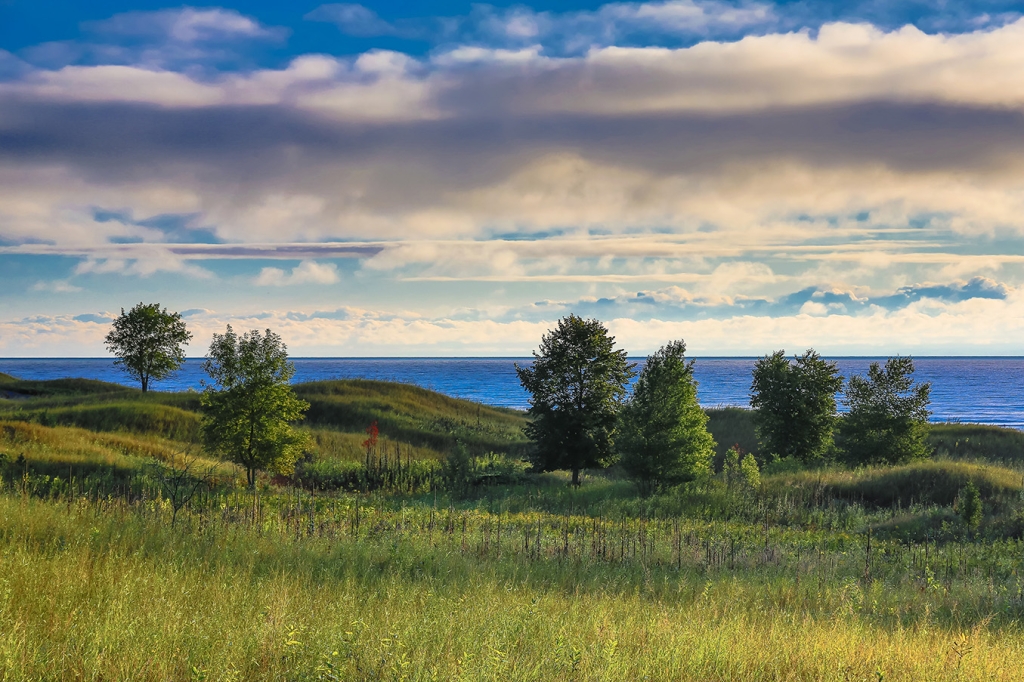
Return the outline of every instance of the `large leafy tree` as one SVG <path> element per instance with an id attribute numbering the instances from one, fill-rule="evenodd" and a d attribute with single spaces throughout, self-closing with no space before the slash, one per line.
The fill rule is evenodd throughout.
<path id="1" fill-rule="evenodd" d="M 663 487 L 691 480 L 709 471 L 716 443 L 706 427 L 709 418 L 697 401 L 697 384 L 693 375 L 693 360 L 686 361 L 684 340 L 670 342 L 648 358 L 638 377 L 631 396 L 622 409 L 616 441 L 624 469 L 642 488 Z"/>
<path id="2" fill-rule="evenodd" d="M 205 444 L 211 452 L 236 463 L 246 469 L 248 485 L 254 486 L 257 470 L 270 470 L 280 473 L 290 473 L 306 442 L 306 438 L 291 425 L 301 418 L 310 405 L 294 394 L 289 382 L 294 373 L 294 365 L 288 361 L 286 346 L 278 335 L 269 330 L 262 334 L 257 330 L 238 336 L 228 324 L 225 334 L 215 334 L 203 367 L 214 383 L 205 386 L 201 401 L 203 411 L 202 432 Z"/>
<path id="3" fill-rule="evenodd" d="M 754 410 L 755 425 L 762 450 L 766 455 L 780 457 L 793 457 L 805 462 L 811 462 L 824 456 L 832 446 L 834 429 L 838 419 L 836 395 L 842 386 L 843 377 L 839 375 L 836 363 L 826 361 L 811 349 L 789 362 L 782 349 L 755 362 L 752 381 L 750 405 Z"/>
<path id="4" fill-rule="evenodd" d="M 105 338 L 105 344 L 109 351 L 118 357 L 113 363 L 120 367 L 130 376 L 141 383 L 142 392 L 147 392 L 151 381 L 162 380 L 181 367 L 185 359 L 183 347 L 193 338 L 178 313 L 172 313 L 160 307 L 159 303 L 145 304 L 141 302 L 126 313 L 122 307 L 121 313 L 114 321 L 111 330 Z"/>
<path id="5" fill-rule="evenodd" d="M 534 465 L 541 470 L 570 469 L 574 486 L 578 484 L 581 469 L 608 466 L 615 456 L 613 439 L 618 409 L 626 393 L 626 387 L 634 373 L 625 351 L 614 347 L 614 339 L 600 321 L 571 315 L 559 320 L 556 328 L 543 336 L 532 366 L 516 366 L 517 375 L 525 389 L 531 393 L 529 414 L 532 418 L 526 433 L 535 443 L 533 455 Z"/>
<path id="6" fill-rule="evenodd" d="M 929 453 L 926 442 L 930 397 L 930 383 L 915 383 L 913 379 L 914 365 L 911 357 L 888 358 L 883 368 L 877 361 L 870 364 L 867 377 L 855 376 L 850 378 L 844 398 L 849 412 L 840 423 L 838 443 L 850 461 L 857 464 L 897 464 L 927 457 Z"/>

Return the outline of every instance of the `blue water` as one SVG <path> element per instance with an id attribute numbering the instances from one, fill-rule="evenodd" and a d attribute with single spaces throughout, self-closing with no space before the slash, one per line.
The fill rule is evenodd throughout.
<path id="1" fill-rule="evenodd" d="M 526 409 L 528 396 L 518 383 L 513 362 L 529 362 L 526 358 L 294 358 L 296 382 L 344 378 L 364 378 L 411 383 L 450 395 L 492 405 Z M 1024 358 L 1018 357 L 915 357 L 916 380 L 932 382 L 932 421 L 956 420 L 1024 428 Z M 747 405 L 751 370 L 756 358 L 697 358 L 695 365 L 701 403 L 706 406 Z M 25 379 L 49 379 L 67 377 L 83 377 L 132 385 L 108 358 L 97 359 L 0 359 L 0 371 Z M 176 376 L 154 385 L 155 390 L 178 391 L 199 387 L 203 376 L 201 359 L 190 359 Z M 879 358 L 836 358 L 843 376 L 865 373 L 870 363 Z"/>

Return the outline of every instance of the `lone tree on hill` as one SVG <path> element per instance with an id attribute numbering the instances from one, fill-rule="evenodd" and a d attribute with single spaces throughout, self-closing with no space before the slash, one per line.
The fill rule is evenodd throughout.
<path id="1" fill-rule="evenodd" d="M 183 347 L 193 338 L 178 313 L 170 313 L 165 309 L 161 309 L 159 303 L 147 304 L 140 303 L 126 313 L 123 308 L 105 339 L 106 348 L 118 358 L 113 362 L 134 379 L 140 381 L 142 391 L 147 392 L 151 381 L 162 380 L 181 367 L 185 359 Z"/>
<path id="2" fill-rule="evenodd" d="M 203 410 L 202 433 L 204 441 L 210 451 L 245 468 L 249 487 L 255 485 L 257 471 L 267 469 L 284 474 L 290 473 L 306 442 L 305 435 L 295 430 L 291 423 L 300 420 L 310 405 L 294 394 L 289 382 L 294 373 L 294 365 L 287 360 L 287 348 L 279 336 L 268 329 L 262 336 L 257 329 L 238 337 L 229 324 L 224 335 L 215 334 L 203 367 L 215 383 L 206 386 L 200 400 Z"/>
<path id="3" fill-rule="evenodd" d="M 630 477 L 637 481 L 644 490 L 672 485 L 692 480 L 709 471 L 716 441 L 706 429 L 708 417 L 697 401 L 697 384 L 693 376 L 693 360 L 685 361 L 685 341 L 679 340 L 670 343 L 648 358 L 634 387 L 632 395 L 622 408 L 617 442 L 622 465 Z"/>
<path id="4" fill-rule="evenodd" d="M 839 375 L 836 363 L 823 360 L 812 348 L 800 356 L 794 357 L 793 362 L 787 360 L 782 349 L 757 361 L 754 366 L 750 403 L 755 412 L 754 417 L 758 438 L 765 453 L 778 457 L 794 457 L 806 463 L 821 458 L 827 453 L 833 441 L 833 431 L 838 419 L 836 394 L 842 387 L 843 377 Z"/>
<path id="5" fill-rule="evenodd" d="M 526 428 L 527 434 L 535 443 L 532 463 L 541 470 L 568 469 L 572 471 L 572 484 L 578 487 L 580 469 L 607 466 L 615 456 L 613 438 L 618 409 L 626 393 L 626 386 L 634 373 L 625 351 L 614 349 L 614 339 L 600 321 L 570 315 L 558 321 L 557 328 L 544 335 L 532 366 L 515 366 L 522 386 L 532 394 L 529 411 L 532 421 Z"/>
<path id="6" fill-rule="evenodd" d="M 927 457 L 929 453 L 926 441 L 930 399 L 930 383 L 915 383 L 913 379 L 914 363 L 911 357 L 888 358 L 883 369 L 877 361 L 870 364 L 867 377 L 855 376 L 849 379 L 845 397 L 849 412 L 842 420 L 839 430 L 839 444 L 851 462 L 857 464 L 898 464 Z"/>

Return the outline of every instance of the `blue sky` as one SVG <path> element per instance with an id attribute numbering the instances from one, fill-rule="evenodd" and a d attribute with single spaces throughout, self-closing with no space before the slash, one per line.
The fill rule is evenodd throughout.
<path id="1" fill-rule="evenodd" d="M 282 334 L 295 355 L 525 355 L 559 316 L 572 312 L 604 319 L 625 348 L 640 355 L 680 337 L 695 355 L 746 355 L 814 347 L 827 354 L 1024 354 L 1024 2 L 737 2 L 684 0 L 602 3 L 245 3 L 182 6 L 156 2 L 0 2 L 0 356 L 101 355 L 111 315 L 144 299 L 184 312 L 197 336 L 191 354 L 202 355 L 213 331 L 267 326 Z"/>

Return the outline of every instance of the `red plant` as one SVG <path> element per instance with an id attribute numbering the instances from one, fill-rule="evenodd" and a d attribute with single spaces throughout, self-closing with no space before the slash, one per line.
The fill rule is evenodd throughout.
<path id="1" fill-rule="evenodd" d="M 361 445 L 368 450 L 368 451 L 376 446 L 378 438 L 379 432 L 377 420 L 374 420 L 365 430 L 369 437 Z"/>

